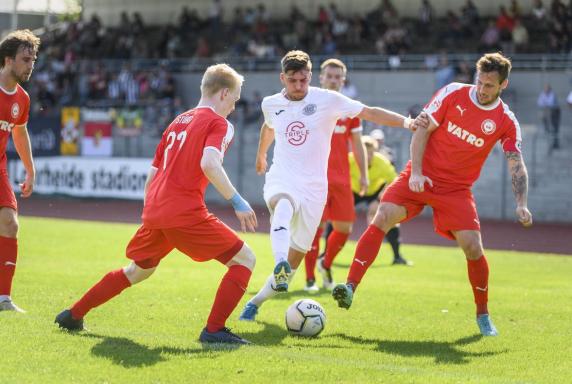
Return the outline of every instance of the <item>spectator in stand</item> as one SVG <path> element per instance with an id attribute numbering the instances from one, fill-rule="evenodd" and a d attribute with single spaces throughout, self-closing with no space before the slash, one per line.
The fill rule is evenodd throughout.
<path id="1" fill-rule="evenodd" d="M 543 90 L 539 95 L 537 100 L 537 104 L 540 109 L 542 122 L 543 122 L 545 132 L 548 136 L 551 143 L 551 149 L 559 149 L 559 132 L 561 112 L 557 97 L 555 93 L 549 84 L 546 84 Z"/>
<path id="2" fill-rule="evenodd" d="M 520 18 L 522 16 L 522 12 L 519 2 L 518 4 L 518 0 L 511 0 L 511 4 L 509 8 L 509 12 L 510 14 L 515 20 Z"/>
<path id="3" fill-rule="evenodd" d="M 454 81 L 456 82 L 468 84 L 473 84 L 474 82 L 474 70 L 473 70 L 471 65 L 466 61 L 461 61 L 458 65 L 456 69 L 456 76 Z"/>
<path id="4" fill-rule="evenodd" d="M 534 0 L 534 4 L 531 11 L 531 15 L 532 15 L 535 22 L 540 22 L 544 24 L 546 21 L 548 16 L 547 15 L 547 11 L 543 4 L 542 0 Z"/>
<path id="5" fill-rule="evenodd" d="M 440 57 L 440 61 L 439 68 L 435 73 L 435 89 L 440 89 L 446 85 L 452 82 L 455 76 L 455 71 L 453 66 L 449 63 L 448 58 L 446 54 L 442 54 Z"/>
<path id="6" fill-rule="evenodd" d="M 520 20 L 521 19 L 516 19 L 514 28 L 512 32 L 512 40 L 514 45 L 515 51 L 519 53 L 526 52 L 528 46 L 529 38 L 528 32 L 526 28 Z"/>
<path id="7" fill-rule="evenodd" d="M 433 22 L 434 14 L 434 10 L 429 0 L 421 0 L 421 4 L 418 13 L 418 24 L 417 22 L 418 29 L 418 33 L 425 35 L 429 35 L 431 32 L 431 23 Z"/>
<path id="8" fill-rule="evenodd" d="M 491 19 L 488 23 L 488 25 L 481 37 L 479 47 L 479 51 L 483 52 L 488 51 L 496 51 L 500 49 L 500 34 L 498 29 L 496 26 L 495 21 Z"/>
<path id="9" fill-rule="evenodd" d="M 477 36 L 480 22 L 479 12 L 472 0 L 467 0 L 466 4 L 461 8 L 461 23 L 463 30 L 464 34 L 469 37 Z"/>

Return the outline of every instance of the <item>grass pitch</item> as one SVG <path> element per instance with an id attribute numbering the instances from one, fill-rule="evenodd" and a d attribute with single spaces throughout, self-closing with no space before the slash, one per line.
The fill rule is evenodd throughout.
<path id="1" fill-rule="evenodd" d="M 241 307 L 262 285 L 272 267 L 269 239 L 267 235 L 245 235 L 257 255 L 258 263 L 247 293 L 227 325 L 257 345 L 233 349 L 203 348 L 197 339 L 207 317 L 224 267 L 215 262 L 199 264 L 176 252 L 167 257 L 152 277 L 91 312 L 85 319 L 89 332 L 72 334 L 58 330 L 53 322 L 55 315 L 72 303 L 107 272 L 127 265 L 123 250 L 137 226 L 23 217 L 21 221 L 19 263 L 13 291 L 15 302 L 29 312 L 25 314 L 0 313 L 0 383 L 235 383 L 357 383 L 368 382 L 403 383 L 567 383 L 572 378 L 572 258 L 503 251 L 487 251 L 491 271 L 490 310 L 501 335 L 496 338 L 480 338 L 475 322 L 471 291 L 466 276 L 466 264 L 459 249 L 407 245 L 403 247 L 404 255 L 416 262 L 413 268 L 389 266 L 390 250 L 386 246 L 366 276 L 349 311 L 338 308 L 328 292 L 310 295 L 302 291 L 304 276 L 303 267 L 298 273 L 290 292 L 266 303 L 262 308 L 256 323 L 244 323 L 237 320 Z M 284 312 L 290 303 L 301 297 L 312 297 L 323 305 L 327 314 L 327 328 L 318 339 L 305 339 L 288 336 L 284 326 Z M 350 242 L 337 259 L 333 276 L 341 281 L 345 278 L 355 245 Z"/>

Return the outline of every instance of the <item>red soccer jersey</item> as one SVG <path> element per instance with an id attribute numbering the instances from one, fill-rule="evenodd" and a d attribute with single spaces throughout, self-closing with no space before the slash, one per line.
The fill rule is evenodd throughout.
<path id="1" fill-rule="evenodd" d="M 353 132 L 358 132 L 362 131 L 361 120 L 356 117 L 354 118 L 347 118 L 338 120 L 331 140 L 331 149 L 329 157 L 328 170 L 328 182 L 331 184 L 351 184 L 350 177 L 349 162 L 348 158 L 349 148 Z"/>
<path id="2" fill-rule="evenodd" d="M 233 137 L 234 128 L 226 119 L 215 113 L 211 107 L 199 107 L 183 113 L 176 118 L 165 131 L 161 140 L 157 147 L 152 165 L 157 171 L 148 189 L 142 215 L 143 223 L 147 228 L 164 228 L 183 227 L 193 225 L 205 220 L 208 214 L 204 198 L 204 194 L 209 182 L 202 170 L 200 164 L 205 148 L 209 148 L 217 151 L 223 156 Z"/>
<path id="3" fill-rule="evenodd" d="M 438 126 L 428 140 L 423 160 L 423 174 L 427 176 L 436 182 L 450 185 L 471 187 L 478 177 L 485 161 L 496 142 L 500 141 L 504 151 L 513 151 L 520 152 L 521 134 L 519 123 L 508 107 L 500 98 L 491 105 L 483 106 L 478 103 L 476 93 L 476 86 L 458 83 L 451 83 L 438 91 L 429 103 L 425 106 L 425 110 Z"/>
<path id="4" fill-rule="evenodd" d="M 10 134 L 14 126 L 23 125 L 27 123 L 28 119 L 30 103 L 30 99 L 26 91 L 17 83 L 16 89 L 10 92 L 0 87 L 0 170 L 7 168 L 7 164 L 6 149 Z"/>

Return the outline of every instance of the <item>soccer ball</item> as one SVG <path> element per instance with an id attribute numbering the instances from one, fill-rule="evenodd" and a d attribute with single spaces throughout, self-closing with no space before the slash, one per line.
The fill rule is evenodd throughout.
<path id="1" fill-rule="evenodd" d="M 324 310 L 318 302 L 310 299 L 302 299 L 296 301 L 287 309 L 285 319 L 287 328 L 292 334 L 307 337 L 313 337 L 319 335 L 324 329 L 326 321 L 326 315 Z"/>

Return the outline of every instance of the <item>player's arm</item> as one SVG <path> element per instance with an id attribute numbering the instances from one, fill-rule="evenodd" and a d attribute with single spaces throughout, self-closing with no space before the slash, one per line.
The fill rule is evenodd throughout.
<path id="1" fill-rule="evenodd" d="M 24 182 L 20 184 L 21 191 L 21 195 L 23 198 L 30 196 L 33 190 L 35 181 L 35 167 L 33 161 L 31 146 L 26 124 L 14 126 L 12 130 L 12 137 L 17 152 L 23 164 L 26 171 L 26 178 Z"/>
<path id="2" fill-rule="evenodd" d="M 517 206 L 516 211 L 517 216 L 522 225 L 526 227 L 532 225 L 532 215 L 527 206 L 528 190 L 528 173 L 521 153 L 513 151 L 507 151 L 505 154 L 508 164 L 509 171 L 511 176 L 513 193 L 514 193 Z"/>
<path id="3" fill-rule="evenodd" d="M 358 165 L 360 172 L 360 190 L 359 195 L 364 196 L 369 186 L 368 171 L 368 166 L 366 152 L 365 147 L 362 141 L 362 136 L 361 131 L 351 132 L 352 142 L 352 146 L 355 160 Z"/>
<path id="4" fill-rule="evenodd" d="M 217 150 L 211 147 L 208 147 L 203 150 L 203 154 L 200 165 L 205 175 L 214 187 L 225 199 L 230 201 L 240 222 L 242 231 L 250 231 L 254 232 L 257 225 L 256 215 L 247 201 L 241 197 L 232 184 L 222 165 L 222 156 Z"/>
<path id="5" fill-rule="evenodd" d="M 145 205 L 145 203 L 146 197 L 149 186 L 151 182 L 154 178 L 157 172 L 157 168 L 153 166 L 151 166 L 148 173 L 145 183 L 144 188 L 144 197 L 143 201 Z"/>
<path id="6" fill-rule="evenodd" d="M 274 140 L 275 136 L 274 129 L 270 128 L 265 122 L 261 128 L 258 149 L 256 159 L 256 170 L 257 174 L 262 175 L 266 172 L 267 166 L 267 153 Z"/>
<path id="7" fill-rule="evenodd" d="M 378 125 L 384 125 L 394 127 L 402 127 L 408 129 L 412 129 L 413 125 L 413 119 L 404 116 L 395 112 L 378 107 L 363 106 L 365 107 L 362 110 L 357 116 L 358 118 L 366 120 L 374 123 Z"/>
<path id="8" fill-rule="evenodd" d="M 423 175 L 422 164 L 427 142 L 431 134 L 437 127 L 434 121 L 430 121 L 428 126 L 419 125 L 419 127 L 413 134 L 410 147 L 412 171 L 409 181 L 409 188 L 414 192 L 424 192 L 424 185 L 426 182 L 431 186 L 433 186 L 431 179 Z M 423 115 L 427 118 L 425 114 L 422 113 L 418 119 Z"/>

